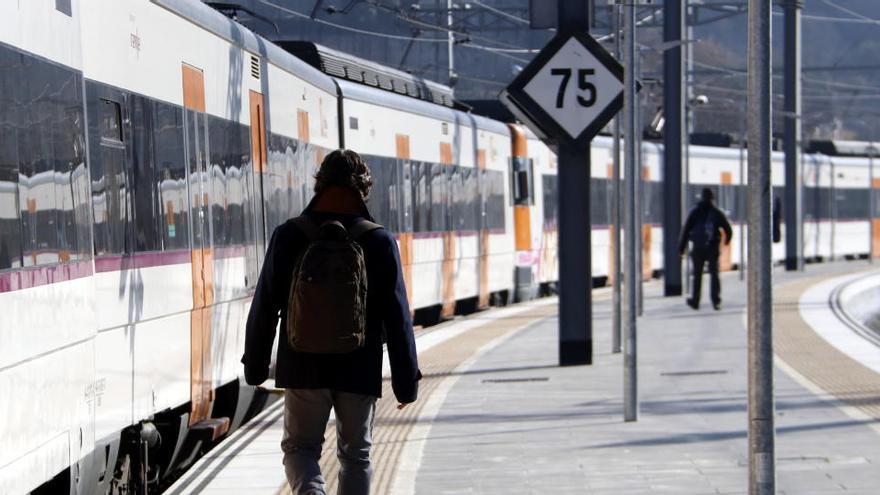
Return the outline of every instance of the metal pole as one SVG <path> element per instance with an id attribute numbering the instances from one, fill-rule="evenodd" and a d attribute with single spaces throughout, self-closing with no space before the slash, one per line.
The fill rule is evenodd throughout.
<path id="1" fill-rule="evenodd" d="M 802 0 L 786 0 L 784 7 L 785 16 L 784 47 L 785 120 L 784 128 L 785 169 L 784 218 L 785 228 L 786 270 L 801 270 L 803 266 L 803 249 L 802 186 L 800 169 L 801 107 L 801 63 L 802 59 L 801 42 L 801 20 Z"/>
<path id="2" fill-rule="evenodd" d="M 868 257 L 869 263 L 873 263 L 873 241 L 875 233 L 874 223 L 875 209 L 875 202 L 874 187 L 873 183 L 874 179 L 874 144 L 872 139 L 869 145 L 869 182 L 868 186 L 869 196 L 869 244 Z"/>
<path id="3" fill-rule="evenodd" d="M 612 310 L 612 353 L 621 353 L 621 308 L 622 304 L 621 293 L 621 254 L 620 237 L 622 216 L 621 211 L 620 177 L 621 127 L 620 117 L 618 114 L 613 123 L 612 198 L 612 227 L 611 232 L 613 275 Z M 619 5 L 613 5 L 613 27 L 615 35 L 614 42 L 615 58 L 620 60 L 621 56 L 620 29 L 620 9 Z"/>
<path id="4" fill-rule="evenodd" d="M 771 235 L 771 118 L 772 79 L 771 64 L 771 0 L 748 0 L 748 200 L 748 311 L 749 489 L 750 495 L 770 495 L 775 493 L 775 444 L 773 381 Z"/>
<path id="5" fill-rule="evenodd" d="M 454 81 L 455 76 L 454 65 L 454 39 L 453 26 L 454 22 L 453 15 L 453 0 L 447 0 L 447 25 L 448 31 L 447 35 L 448 43 L 448 79 L 450 86 Z"/>
<path id="6" fill-rule="evenodd" d="M 683 142 L 682 133 L 684 127 L 683 94 L 683 72 L 681 40 L 684 26 L 684 12 L 682 8 L 682 0 L 664 0 L 664 43 L 680 43 L 664 51 L 664 111 L 665 115 L 664 136 L 663 187 L 664 191 L 663 236 L 664 251 L 664 296 L 682 295 L 681 264 L 678 252 L 678 240 L 682 225 L 682 175 L 681 171 Z"/>
<path id="7" fill-rule="evenodd" d="M 592 314 L 591 299 L 592 293 L 591 260 L 590 197 L 590 148 L 561 142 L 558 147 L 559 233 L 560 288 L 559 301 L 559 362 L 561 366 L 592 364 Z M 587 3 L 582 0 L 559 0 L 559 29 L 576 29 L 588 31 L 589 27 Z"/>
<path id="8" fill-rule="evenodd" d="M 626 303 L 625 324 L 624 359 L 624 421 L 636 421 L 638 417 L 637 377 L 636 286 L 636 248 L 637 244 L 635 199 L 638 173 L 636 169 L 636 126 L 635 117 L 636 101 L 635 60 L 636 56 L 635 33 L 635 4 L 629 3 L 623 7 L 625 18 L 624 82 L 625 146 L 625 179 L 626 183 L 625 214 L 625 232 L 624 236 L 625 246 Z"/>
<path id="9" fill-rule="evenodd" d="M 746 220 L 743 216 L 742 207 L 746 205 L 746 201 L 744 201 L 745 173 L 744 158 L 745 160 L 745 137 L 742 133 L 741 138 L 739 156 L 739 186 L 738 190 L 740 199 L 739 204 L 740 208 L 738 212 L 739 230 L 740 263 L 739 272 L 739 280 L 741 281 L 745 279 L 746 259 L 746 239 L 744 233 Z"/>
<path id="10" fill-rule="evenodd" d="M 636 148 L 636 170 L 637 192 L 635 199 L 637 226 L 636 224 L 637 235 L 636 239 L 637 243 L 637 275 L 638 279 L 637 286 L 637 316 L 641 317 L 643 313 L 644 256 L 644 192 L 645 188 L 644 179 L 642 140 L 641 107 L 642 99 L 641 95 L 636 95 L 634 113 L 635 128 L 636 132 L 634 137 Z M 635 74 L 634 79 L 638 80 L 641 74 L 641 68 L 642 54 L 638 50 L 635 62 Z"/>
<path id="11" fill-rule="evenodd" d="M 835 258 L 836 221 L 837 217 L 835 181 L 835 160 L 829 158 L 830 168 L 830 185 L 829 206 L 829 210 L 831 218 L 830 252 L 830 259 L 832 262 Z"/>
<path id="12" fill-rule="evenodd" d="M 690 138 L 693 128 L 693 120 L 692 108 L 694 75 L 693 68 L 693 28 L 687 21 L 689 12 L 688 0 L 682 0 L 685 2 L 684 9 L 684 21 L 687 43 L 684 48 L 686 53 L 685 64 L 686 75 L 685 79 L 684 112 L 683 111 L 685 133 L 684 138 L 683 171 L 683 191 L 681 205 L 682 223 L 689 213 L 690 205 Z M 684 260 L 685 265 L 684 274 L 684 295 L 689 298 L 691 293 L 692 265 L 689 255 Z"/>

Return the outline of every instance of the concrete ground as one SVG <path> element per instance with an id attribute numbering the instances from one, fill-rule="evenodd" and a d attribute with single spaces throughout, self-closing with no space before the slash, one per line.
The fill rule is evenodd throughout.
<path id="1" fill-rule="evenodd" d="M 594 365 L 562 368 L 557 366 L 557 318 L 551 315 L 525 328 L 476 359 L 466 370 L 460 367 L 429 430 L 415 480 L 416 494 L 614 493 L 619 494 L 671 493 L 676 494 L 747 493 L 747 452 L 745 286 L 734 273 L 723 277 L 724 308 L 717 313 L 704 301 L 701 311 L 692 311 L 681 298 L 661 298 L 659 283 L 645 287 L 644 316 L 639 319 L 638 331 L 640 416 L 636 423 L 623 422 L 623 355 L 610 353 L 610 302 L 607 296 L 598 296 L 594 305 Z M 783 363 L 776 369 L 777 487 L 780 494 L 880 493 L 880 437 L 877 418 L 854 418 L 804 387 L 804 377 Z M 808 267 L 810 276 L 835 274 L 869 267 L 862 261 Z M 774 288 L 805 277 L 779 271 L 774 274 Z M 823 348 L 788 349 L 814 360 L 822 360 Z M 873 405 L 880 403 L 880 396 L 873 394 Z"/>
<path id="2" fill-rule="evenodd" d="M 604 288 L 594 292 L 594 362 L 591 366 L 557 367 L 557 301 L 548 299 L 482 312 L 418 332 L 419 365 L 424 375 L 417 403 L 397 411 L 386 369 L 382 400 L 378 403 L 371 456 L 374 470 L 371 494 L 479 494 L 747 494 L 747 452 L 745 286 L 735 273 L 723 276 L 724 308 L 716 313 L 706 302 L 698 313 L 685 306 L 683 298 L 663 298 L 659 281 L 645 285 L 644 315 L 638 322 L 639 421 L 623 422 L 623 355 L 610 353 L 610 291 Z M 777 482 L 778 494 L 880 494 L 880 376 L 820 338 L 800 310 L 801 294 L 819 282 L 846 273 L 872 269 L 865 261 L 810 265 L 805 273 L 774 272 L 774 317 Z M 283 424 L 280 404 L 272 406 L 199 461 L 168 493 L 276 495 L 291 493 L 284 480 L 279 443 Z M 330 422 L 320 462 L 329 493 L 336 493 L 340 468 L 336 453 L 335 423 Z"/>

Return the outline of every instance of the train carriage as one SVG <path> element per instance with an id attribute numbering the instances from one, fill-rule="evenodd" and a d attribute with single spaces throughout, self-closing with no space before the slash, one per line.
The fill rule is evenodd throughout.
<path id="1" fill-rule="evenodd" d="M 3 228 L 0 238 L 0 305 L 3 309 L 0 327 L 0 390 L 5 398 L 0 403 L 0 467 L 0 486 L 4 492 L 25 493 L 92 452 L 94 435 L 92 430 L 95 316 L 91 267 L 90 221 L 83 213 L 89 182 L 82 180 L 85 167 L 82 107 L 83 62 L 81 53 L 79 9 L 77 3 L 58 10 L 54 2 L 42 1 L 16 6 L 5 4 L 0 19 L 0 185 Z"/>
<path id="2" fill-rule="evenodd" d="M 454 109 L 451 90 L 441 85 L 420 80 L 410 75 L 307 42 L 283 42 L 282 47 L 333 77 L 340 95 L 340 143 L 362 154 L 371 167 L 375 184 L 369 205 L 377 220 L 394 233 L 399 243 L 406 283 L 409 288 L 412 308 L 417 311 L 417 320 L 430 321 L 488 305 L 491 294 L 506 300 L 513 287 L 513 224 L 507 206 L 510 199 L 507 186 L 511 153 L 509 131 L 504 124 Z"/>
<path id="3" fill-rule="evenodd" d="M 34 0 L 4 6 L 0 22 L 0 309 L 0 391 L 9 399 L 0 403 L 0 492 L 25 493 L 127 493 L 143 483 L 155 489 L 262 407 L 263 398 L 240 378 L 245 321 L 267 242 L 274 228 L 300 212 L 312 197 L 315 170 L 328 151 L 345 146 L 363 154 L 372 168 L 375 184 L 369 208 L 398 239 L 412 308 L 425 323 L 555 290 L 558 278 L 557 165 L 553 151 L 522 126 L 473 115 L 455 102 L 450 88 L 306 42 L 272 44 L 196 0 L 90 0 L 88 10 L 80 0 Z M 804 154 L 803 199 L 805 256 L 815 260 L 880 254 L 871 202 L 874 189 L 870 160 L 858 153 Z M 724 270 L 740 265 L 745 216 L 744 151 L 693 146 L 684 205 L 692 206 L 701 187 L 712 187 L 735 227 L 733 245 L 721 254 Z M 591 217 L 594 282 L 606 282 L 611 271 L 611 139 L 600 136 L 593 141 Z M 642 144 L 642 271 L 647 278 L 663 271 L 662 145 Z M 773 195 L 783 204 L 782 154 L 773 154 Z M 774 244 L 773 260 L 783 260 L 784 244 Z"/>

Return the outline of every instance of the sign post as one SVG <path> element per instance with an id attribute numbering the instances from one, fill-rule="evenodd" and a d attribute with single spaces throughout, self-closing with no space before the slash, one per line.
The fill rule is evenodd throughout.
<path id="1" fill-rule="evenodd" d="M 623 67 L 588 34 L 588 13 L 586 0 L 559 0 L 559 29 L 557 34 L 501 94 L 501 99 L 513 113 L 558 152 L 560 295 L 559 308 L 559 362 L 561 366 L 592 363 L 592 345 L 590 199 L 590 144 L 592 139 L 623 106 Z"/>

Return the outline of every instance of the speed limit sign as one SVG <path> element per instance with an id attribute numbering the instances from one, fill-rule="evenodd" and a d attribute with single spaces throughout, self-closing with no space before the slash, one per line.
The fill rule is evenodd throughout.
<path id="1" fill-rule="evenodd" d="M 540 130 L 538 134 L 555 141 L 568 140 L 583 144 L 590 141 L 623 106 L 623 67 L 588 34 L 581 31 L 570 31 L 557 34 L 517 77 L 502 94 L 502 99 L 521 120 Z"/>

